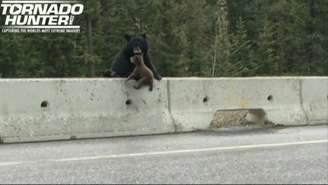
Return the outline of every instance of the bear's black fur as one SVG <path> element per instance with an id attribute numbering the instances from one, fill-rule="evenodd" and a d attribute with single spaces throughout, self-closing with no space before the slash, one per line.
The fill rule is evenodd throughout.
<path id="1" fill-rule="evenodd" d="M 159 74 L 154 66 L 151 61 L 148 53 L 149 47 L 149 45 L 145 34 L 137 36 L 131 36 L 127 34 L 125 34 L 125 39 L 127 40 L 127 44 L 123 48 L 118 54 L 115 58 L 111 66 L 111 69 L 106 71 L 104 75 L 108 77 L 128 77 L 133 71 L 135 67 L 135 65 L 134 64 L 130 62 L 130 58 L 134 56 L 135 55 L 134 50 L 135 52 L 135 48 L 140 48 L 142 53 L 141 53 L 144 57 L 144 62 L 147 67 L 153 72 L 155 79 L 159 80 L 163 77 Z"/>

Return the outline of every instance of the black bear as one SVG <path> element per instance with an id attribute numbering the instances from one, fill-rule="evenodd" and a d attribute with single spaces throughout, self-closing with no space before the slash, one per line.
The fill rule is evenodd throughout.
<path id="1" fill-rule="evenodd" d="M 135 55 L 130 59 L 132 63 L 136 65 L 135 69 L 133 71 L 128 77 L 127 81 L 131 80 L 129 79 L 142 78 L 138 81 L 138 85 L 134 86 L 135 89 L 138 89 L 145 85 L 149 86 L 149 91 L 152 91 L 153 89 L 153 80 L 154 78 L 153 73 L 144 63 L 143 55 L 141 54 L 141 50 L 138 48 L 136 48 L 135 51 Z"/>
<path id="2" fill-rule="evenodd" d="M 111 68 L 108 72 L 107 70 L 104 75 L 108 77 L 128 77 L 133 71 L 136 65 L 130 62 L 130 58 L 134 56 L 135 55 L 134 51 L 136 51 L 136 48 L 140 48 L 141 51 L 143 56 L 145 65 L 153 72 L 154 76 L 155 79 L 160 80 L 161 80 L 161 76 L 157 71 L 155 67 L 152 63 L 148 52 L 149 48 L 149 45 L 145 34 L 133 36 L 126 34 L 125 33 L 125 38 L 127 41 L 127 43 L 115 58 L 113 64 L 112 62 Z"/>

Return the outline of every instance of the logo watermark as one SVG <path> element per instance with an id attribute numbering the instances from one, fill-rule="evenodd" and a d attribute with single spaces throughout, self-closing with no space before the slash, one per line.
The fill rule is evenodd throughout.
<path id="1" fill-rule="evenodd" d="M 1 31 L 4 33 L 80 33 L 80 25 L 74 25 L 75 17 L 82 14 L 84 9 L 84 4 L 77 0 L 3 0 L 1 4 L 1 16 L 2 24 Z"/>

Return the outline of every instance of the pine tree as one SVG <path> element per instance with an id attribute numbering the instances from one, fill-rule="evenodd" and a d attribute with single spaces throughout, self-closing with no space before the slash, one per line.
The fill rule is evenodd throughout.
<path id="1" fill-rule="evenodd" d="M 240 18 L 236 26 L 236 32 L 231 34 L 230 37 L 231 46 L 230 47 L 229 67 L 229 72 L 228 74 L 232 76 L 248 76 L 255 75 L 255 71 L 256 67 L 254 62 L 251 59 L 251 54 L 250 52 L 252 48 L 252 44 L 250 40 L 248 38 L 247 31 L 245 25 L 245 23 L 242 18 Z"/>
<path id="2" fill-rule="evenodd" d="M 215 21 L 215 30 L 214 45 L 213 50 L 214 48 L 213 62 L 212 67 L 211 76 L 223 76 L 228 75 L 227 71 L 229 71 L 230 66 L 228 66 L 229 64 L 230 50 L 230 44 L 229 38 L 230 36 L 228 30 L 229 25 L 227 5 L 227 1 L 223 0 L 217 2 L 217 17 Z"/>
<path id="3" fill-rule="evenodd" d="M 259 75 L 275 75 L 279 74 L 279 65 L 280 59 L 278 51 L 278 47 L 279 38 L 277 38 L 276 25 L 272 23 L 267 17 L 264 22 L 264 27 L 262 31 L 260 32 L 259 39 L 257 43 L 256 57 L 255 59 L 257 67 L 256 74 Z"/>

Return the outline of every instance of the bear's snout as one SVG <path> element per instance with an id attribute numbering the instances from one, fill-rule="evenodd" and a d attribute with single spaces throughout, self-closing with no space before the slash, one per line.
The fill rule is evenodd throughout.
<path id="1" fill-rule="evenodd" d="M 142 55 L 142 49 L 141 51 L 140 47 L 134 47 L 133 50 L 133 54 L 136 55 Z"/>

